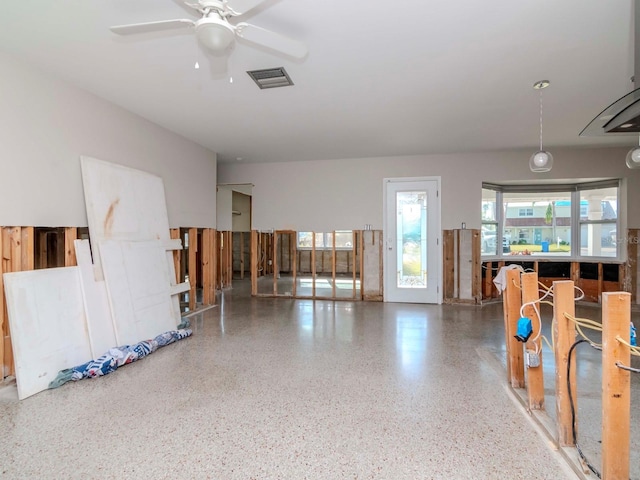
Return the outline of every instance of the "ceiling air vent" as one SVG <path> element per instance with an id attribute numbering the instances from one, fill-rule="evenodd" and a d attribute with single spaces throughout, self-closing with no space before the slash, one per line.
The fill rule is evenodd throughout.
<path id="1" fill-rule="evenodd" d="M 279 87 L 290 86 L 294 84 L 283 67 L 258 70 L 248 71 L 249 76 L 253 79 L 260 89 L 274 88 Z"/>

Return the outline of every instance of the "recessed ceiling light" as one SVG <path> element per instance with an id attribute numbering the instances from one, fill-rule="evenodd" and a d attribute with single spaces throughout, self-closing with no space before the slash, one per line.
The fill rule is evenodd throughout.
<path id="1" fill-rule="evenodd" d="M 614 115 L 604 115 L 598 118 L 601 120 L 606 121 L 612 119 Z"/>
<path id="2" fill-rule="evenodd" d="M 621 125 L 620 124 L 619 128 L 629 128 L 633 126 L 633 124 L 631 123 L 626 123 Z"/>
<path id="3" fill-rule="evenodd" d="M 242 161 L 243 159 L 243 157 L 236 157 L 236 161 Z"/>

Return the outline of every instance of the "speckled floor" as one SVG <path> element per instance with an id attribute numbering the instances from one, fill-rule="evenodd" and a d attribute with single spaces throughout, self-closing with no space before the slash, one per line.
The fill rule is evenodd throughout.
<path id="1" fill-rule="evenodd" d="M 219 306 L 192 317 L 194 335 L 105 377 L 68 384 L 56 390 L 45 391 L 18 403 L 14 388 L 0 389 L 0 479 L 108 479 L 151 478 L 184 479 L 560 479 L 576 477 L 506 390 L 503 374 L 477 354 L 478 347 L 499 349 L 504 342 L 501 306 L 463 307 L 251 298 L 239 283 L 221 297 Z"/>

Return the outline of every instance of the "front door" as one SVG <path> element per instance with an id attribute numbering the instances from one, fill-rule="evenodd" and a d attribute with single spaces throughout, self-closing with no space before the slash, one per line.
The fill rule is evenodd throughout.
<path id="1" fill-rule="evenodd" d="M 388 302 L 431 303 L 439 303 L 440 299 L 439 289 L 440 277 L 440 215 L 439 178 L 408 178 L 406 179 L 385 179 L 385 224 L 384 228 L 385 240 L 384 271 L 384 300 Z"/>

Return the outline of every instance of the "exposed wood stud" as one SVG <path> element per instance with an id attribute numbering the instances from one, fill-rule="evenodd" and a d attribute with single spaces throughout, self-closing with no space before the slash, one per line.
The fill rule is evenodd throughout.
<path id="1" fill-rule="evenodd" d="M 503 299 L 506 313 L 507 331 L 507 339 L 506 337 L 510 378 L 510 383 L 513 388 L 525 388 L 523 344 L 514 338 L 517 331 L 517 324 L 520 317 L 520 309 L 522 304 L 520 271 L 513 269 L 506 271 L 506 280 L 507 284 Z"/>
<path id="2" fill-rule="evenodd" d="M 630 371 L 619 368 L 616 364 L 630 366 L 630 349 L 618 341 L 618 337 L 629 343 L 630 337 L 630 306 L 631 294 L 624 292 L 603 293 L 602 302 L 603 347 L 602 356 L 602 478 L 610 480 L 625 480 L 629 478 L 630 432 Z"/>
<path id="3" fill-rule="evenodd" d="M 211 286 L 210 284 L 212 275 L 211 274 L 212 265 L 211 264 L 211 252 L 212 248 L 211 235 L 211 229 L 205 228 L 201 232 L 201 237 L 202 241 L 201 243 L 202 249 L 201 253 L 202 277 L 203 299 L 203 305 L 211 305 Z"/>
<path id="4" fill-rule="evenodd" d="M 75 227 L 66 227 L 64 233 L 65 259 L 65 266 L 77 266 L 77 262 L 75 249 L 74 242 L 78 237 L 78 229 Z"/>
<path id="5" fill-rule="evenodd" d="M 197 241 L 198 233 L 196 228 L 188 228 L 188 273 L 190 286 L 189 297 L 189 310 L 191 311 L 195 310 L 196 306 L 197 273 Z"/>
<path id="6" fill-rule="evenodd" d="M 522 290 L 522 302 L 524 306 L 524 315 L 532 320 L 534 335 L 537 339 L 530 338 L 526 345 L 526 350 L 537 352 L 539 360 L 539 367 L 527 367 L 527 390 L 530 410 L 544 410 L 544 382 L 542 362 L 542 348 L 540 335 L 537 335 L 541 327 L 540 320 L 536 314 L 532 305 L 526 305 L 530 302 L 539 300 L 538 275 L 535 271 L 521 274 Z"/>
<path id="7" fill-rule="evenodd" d="M 181 260 L 182 250 L 173 250 L 173 258 L 176 284 L 182 283 L 181 272 Z M 170 231 L 170 239 L 181 239 L 180 228 L 171 228 Z"/>
<path id="8" fill-rule="evenodd" d="M 576 339 L 576 329 L 572 321 L 565 317 L 565 313 L 575 317 L 574 282 L 570 280 L 553 282 L 553 290 L 554 294 L 553 301 L 554 305 L 553 309 L 554 313 L 553 330 L 555 341 L 555 353 L 556 375 L 555 387 L 556 391 L 556 415 L 558 427 L 558 441 L 561 446 L 573 446 L 573 425 L 571 413 L 571 406 L 567 384 L 567 376 L 569 351 Z M 576 385 L 576 358 L 574 354 L 571 359 L 570 377 L 569 381 L 571 385 L 573 398 L 577 398 Z"/>
<path id="9" fill-rule="evenodd" d="M 258 293 L 257 282 L 258 278 L 259 246 L 259 233 L 255 230 L 251 230 L 251 246 L 250 263 L 251 285 L 251 292 L 252 296 L 256 296 Z"/>
<path id="10" fill-rule="evenodd" d="M 5 228 L 0 227 L 0 382 L 1 384 L 6 375 L 5 366 L 5 350 L 4 346 L 5 330 L 5 323 L 8 324 L 8 320 L 5 311 L 5 298 L 3 280 L 3 274 L 5 271 L 5 261 L 3 245 L 4 245 L 4 232 Z"/>

